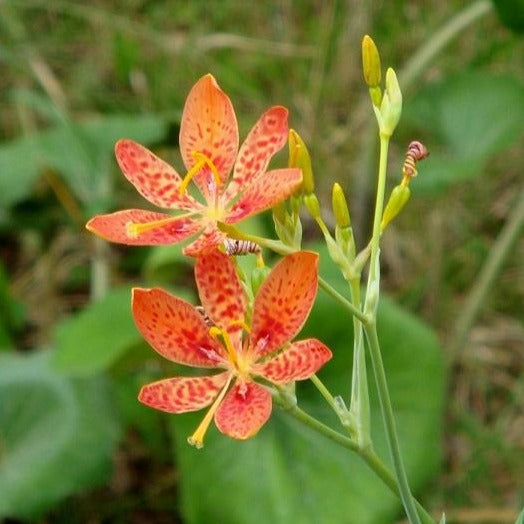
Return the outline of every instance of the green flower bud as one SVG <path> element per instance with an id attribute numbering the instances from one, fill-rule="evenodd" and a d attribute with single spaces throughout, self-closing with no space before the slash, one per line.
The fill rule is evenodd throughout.
<path id="1" fill-rule="evenodd" d="M 400 184 L 393 189 L 388 202 L 384 211 L 381 223 L 381 231 L 383 231 L 388 225 L 400 212 L 410 198 L 410 189 L 405 185 Z"/>
<path id="2" fill-rule="evenodd" d="M 332 191 L 332 204 L 333 212 L 335 217 L 336 223 L 340 228 L 345 228 L 350 227 L 351 221 L 348 207 L 347 203 L 342 187 L 338 183 L 334 183 Z"/>
<path id="3" fill-rule="evenodd" d="M 320 207 L 318 199 L 315 194 L 311 193 L 313 194 L 308 194 L 304 196 L 304 203 L 306 207 L 311 215 L 315 220 L 321 219 Z"/>
<path id="4" fill-rule="evenodd" d="M 380 109 L 380 115 L 379 122 L 381 135 L 388 136 L 388 137 L 392 135 L 400 119 L 402 108 L 402 95 L 396 74 L 392 68 L 388 68 L 386 75 L 386 87 Z"/>
<path id="5" fill-rule="evenodd" d="M 365 35 L 362 41 L 362 60 L 364 77 L 366 84 L 371 88 L 379 87 L 381 80 L 381 64 L 379 52 L 373 40 L 369 35 Z"/>
<path id="6" fill-rule="evenodd" d="M 305 194 L 309 194 L 313 192 L 315 187 L 310 155 L 304 142 L 298 133 L 292 129 L 289 132 L 289 157 L 288 166 L 290 167 L 301 168 L 303 178 L 302 187 Z"/>

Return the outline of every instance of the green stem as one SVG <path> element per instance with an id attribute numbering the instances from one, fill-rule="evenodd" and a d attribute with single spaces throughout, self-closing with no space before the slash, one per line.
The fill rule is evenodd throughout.
<path id="1" fill-rule="evenodd" d="M 286 412 L 304 424 L 323 436 L 345 448 L 357 453 L 374 473 L 379 477 L 395 496 L 399 496 L 399 491 L 396 479 L 372 449 L 361 449 L 355 441 L 336 431 L 324 424 L 295 405 L 289 406 L 278 393 L 274 398 L 275 402 L 281 406 Z M 417 508 L 424 524 L 434 524 L 434 520 L 418 502 L 416 502 Z"/>
<path id="2" fill-rule="evenodd" d="M 377 262 L 379 254 L 380 229 L 382 218 L 384 202 L 386 180 L 387 162 L 389 143 L 390 138 L 386 136 L 380 136 L 380 148 L 379 171 L 376 198 L 371 245 L 370 266 L 368 280 L 368 289 L 373 282 L 379 278 L 377 274 L 378 266 Z M 366 292 L 366 300 L 369 299 Z"/>
<path id="3" fill-rule="evenodd" d="M 353 346 L 353 363 L 351 389 L 351 396 L 350 411 L 356 422 L 356 430 L 359 445 L 363 448 L 371 446 L 370 414 L 369 395 L 364 347 L 363 324 L 355 317 L 353 317 L 354 337 Z M 360 277 L 350 280 L 350 286 L 352 301 L 354 305 L 360 309 L 361 305 Z"/>
<path id="4" fill-rule="evenodd" d="M 392 473 L 387 468 L 375 452 L 371 449 L 365 449 L 359 453 L 361 457 L 372 471 L 381 479 L 384 483 L 396 496 L 400 496 L 396 479 Z M 414 500 L 418 513 L 418 514 L 423 524 L 435 524 L 434 519 L 426 510 L 415 498 Z"/>
<path id="5" fill-rule="evenodd" d="M 470 330 L 494 281 L 500 270 L 504 261 L 510 252 L 524 225 L 524 189 L 523 187 L 508 220 L 491 248 L 489 255 L 482 268 L 459 316 L 455 326 L 455 334 L 451 346 L 451 359 L 463 348 Z"/>
<path id="6" fill-rule="evenodd" d="M 380 157 L 375 209 L 373 225 L 373 235 L 371 241 L 370 265 L 364 312 L 374 320 L 364 326 L 369 348 L 370 354 L 386 436 L 390 450 L 397 479 L 401 499 L 408 518 L 411 524 L 421 524 L 410 489 L 404 465 L 402 459 L 385 372 L 382 360 L 376 328 L 376 312 L 379 296 L 379 283 L 380 279 L 379 266 L 379 245 L 384 201 L 387 165 L 387 157 L 389 142 L 389 137 L 380 135 Z"/>
<path id="7" fill-rule="evenodd" d="M 295 405 L 288 405 L 279 394 L 273 396 L 274 401 L 280 405 L 285 411 L 304 424 L 330 440 L 354 452 L 358 452 L 359 448 L 357 443 L 350 438 L 334 430 L 310 415 Z"/>
<path id="8" fill-rule="evenodd" d="M 350 302 L 337 291 L 326 281 L 321 277 L 319 277 L 319 287 L 325 291 L 329 295 L 336 300 L 350 313 L 356 318 L 364 325 L 368 323 L 368 319 L 363 312 Z"/>
<path id="9" fill-rule="evenodd" d="M 331 393 L 318 377 L 314 374 L 309 378 L 315 386 L 319 391 L 326 401 L 334 411 L 336 411 L 336 407 L 334 398 Z"/>
<path id="10" fill-rule="evenodd" d="M 387 439 L 397 479 L 400 496 L 410 523 L 415 524 L 420 524 L 419 516 L 416 510 L 414 500 L 409 487 L 407 476 L 401 455 L 399 442 L 395 425 L 392 406 L 387 386 L 386 376 L 381 355 L 376 326 L 373 324 L 364 328 L 366 333 L 378 393 L 378 397 L 385 429 Z"/>

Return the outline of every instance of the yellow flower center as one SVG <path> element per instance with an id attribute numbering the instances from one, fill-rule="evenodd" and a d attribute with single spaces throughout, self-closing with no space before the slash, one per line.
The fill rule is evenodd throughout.
<path id="1" fill-rule="evenodd" d="M 181 195 L 185 193 L 189 184 L 193 177 L 205 167 L 209 168 L 213 177 L 215 185 L 218 189 L 221 183 L 220 176 L 216 167 L 210 158 L 206 155 L 197 151 L 193 151 L 192 155 L 195 160 L 195 164 L 191 168 L 184 177 L 179 189 Z M 191 212 L 184 215 L 179 215 L 175 217 L 143 223 L 138 223 L 130 222 L 126 224 L 127 233 L 130 237 L 135 238 L 144 233 L 170 224 L 182 218 L 194 216 L 196 212 Z M 220 204 L 220 198 L 217 190 L 214 193 L 214 204 L 208 206 L 202 210 L 201 215 L 205 228 L 206 223 L 214 223 L 225 220 L 226 211 Z"/>
<path id="2" fill-rule="evenodd" d="M 221 338 L 227 351 L 228 360 L 231 365 L 232 369 L 237 376 L 241 376 L 247 378 L 251 369 L 252 359 L 242 352 L 238 352 L 235 348 L 227 331 L 216 326 L 212 326 L 209 331 L 211 336 L 217 340 Z M 243 320 L 236 320 L 229 325 L 234 326 L 240 326 L 249 333 L 250 330 Z"/>

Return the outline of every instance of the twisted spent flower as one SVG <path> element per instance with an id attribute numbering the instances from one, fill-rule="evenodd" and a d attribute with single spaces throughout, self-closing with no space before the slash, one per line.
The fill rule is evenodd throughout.
<path id="1" fill-rule="evenodd" d="M 197 258 L 195 274 L 200 299 L 208 320 L 191 304 L 160 289 L 134 289 L 132 304 L 134 319 L 138 329 L 155 351 L 171 361 L 188 366 L 215 369 L 220 373 L 205 376 L 177 377 L 165 379 L 143 386 L 139 394 L 139 400 L 150 407 L 174 414 L 198 410 L 210 406 L 200 425 L 188 439 L 189 443 L 199 448 L 203 446 L 205 434 L 213 419 L 219 431 L 235 439 L 247 439 L 255 435 L 270 417 L 272 406 L 271 394 L 263 383 L 279 385 L 311 377 L 332 357 L 331 351 L 317 339 L 312 338 L 290 343 L 303 325 L 315 300 L 318 284 L 318 255 L 310 252 L 297 252 L 283 258 L 273 269 L 256 294 L 252 308 L 249 307 L 247 295 L 238 276 L 234 260 L 218 250 L 213 250 Z"/>
<path id="2" fill-rule="evenodd" d="M 302 183 L 301 169 L 289 168 L 266 171 L 270 160 L 285 144 L 288 136 L 288 110 L 281 106 L 270 107 L 258 120 L 239 149 L 239 136 L 236 116 L 230 99 L 220 88 L 212 74 L 206 74 L 194 85 L 187 98 L 181 119 L 180 136 L 180 147 L 183 163 L 188 171 L 183 180 L 176 170 L 140 144 L 128 139 L 119 140 L 115 147 L 116 158 L 125 176 L 148 201 L 161 208 L 181 211 L 177 216 L 138 209 L 130 209 L 93 217 L 85 226 L 88 230 L 109 241 L 131 245 L 156 245 L 178 243 L 200 233 L 193 242 L 184 248 L 185 255 L 196 256 L 223 243 L 227 235 L 219 229 L 218 223 L 234 224 L 248 217 L 271 208 L 294 193 Z M 193 180 L 203 197 L 204 203 L 200 202 L 188 193 L 188 185 Z"/>

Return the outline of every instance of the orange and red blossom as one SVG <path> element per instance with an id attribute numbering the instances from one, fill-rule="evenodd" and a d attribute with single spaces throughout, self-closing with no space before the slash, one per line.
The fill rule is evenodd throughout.
<path id="1" fill-rule="evenodd" d="M 182 211 L 178 216 L 137 209 L 130 209 L 109 214 L 96 216 L 87 223 L 87 229 L 109 241 L 131 245 L 155 245 L 177 243 L 199 233 L 199 237 L 184 249 L 185 254 L 195 256 L 222 243 L 226 236 L 218 227 L 218 223 L 234 224 L 247 217 L 268 209 L 290 196 L 301 185 L 302 177 L 300 169 L 290 168 L 266 171 L 271 157 L 285 145 L 288 133 L 288 110 L 281 106 L 273 106 L 261 116 L 240 148 L 237 120 L 230 99 L 220 88 L 212 74 L 206 74 L 195 84 L 188 95 L 182 115 L 180 133 L 180 148 L 183 162 L 188 172 L 183 179 L 173 168 L 144 147 L 126 138 L 117 142 L 115 149 L 116 158 L 125 176 L 148 201 L 161 208 Z M 186 191 L 190 180 L 195 182 L 205 202 L 199 202 Z"/>
<path id="2" fill-rule="evenodd" d="M 198 447 L 203 446 L 204 435 L 213 419 L 221 432 L 235 439 L 247 439 L 255 435 L 270 416 L 272 407 L 271 393 L 254 378 L 278 385 L 308 378 L 332 357 L 331 352 L 324 344 L 314 338 L 290 342 L 302 327 L 311 309 L 317 292 L 318 280 L 318 255 L 310 252 L 299 252 L 286 256 L 275 266 L 256 294 L 250 315 L 247 296 L 237 274 L 234 260 L 217 250 L 213 250 L 197 258 L 195 273 L 200 299 L 208 319 L 189 303 L 160 289 L 133 289 L 133 315 L 138 329 L 153 348 L 164 357 L 179 364 L 220 370 L 217 375 L 167 378 L 144 386 L 140 391 L 139 400 L 148 406 L 170 413 L 181 413 L 198 410 L 211 405 L 202 422 L 188 441 Z M 251 317 L 251 328 L 245 323 Z"/>

